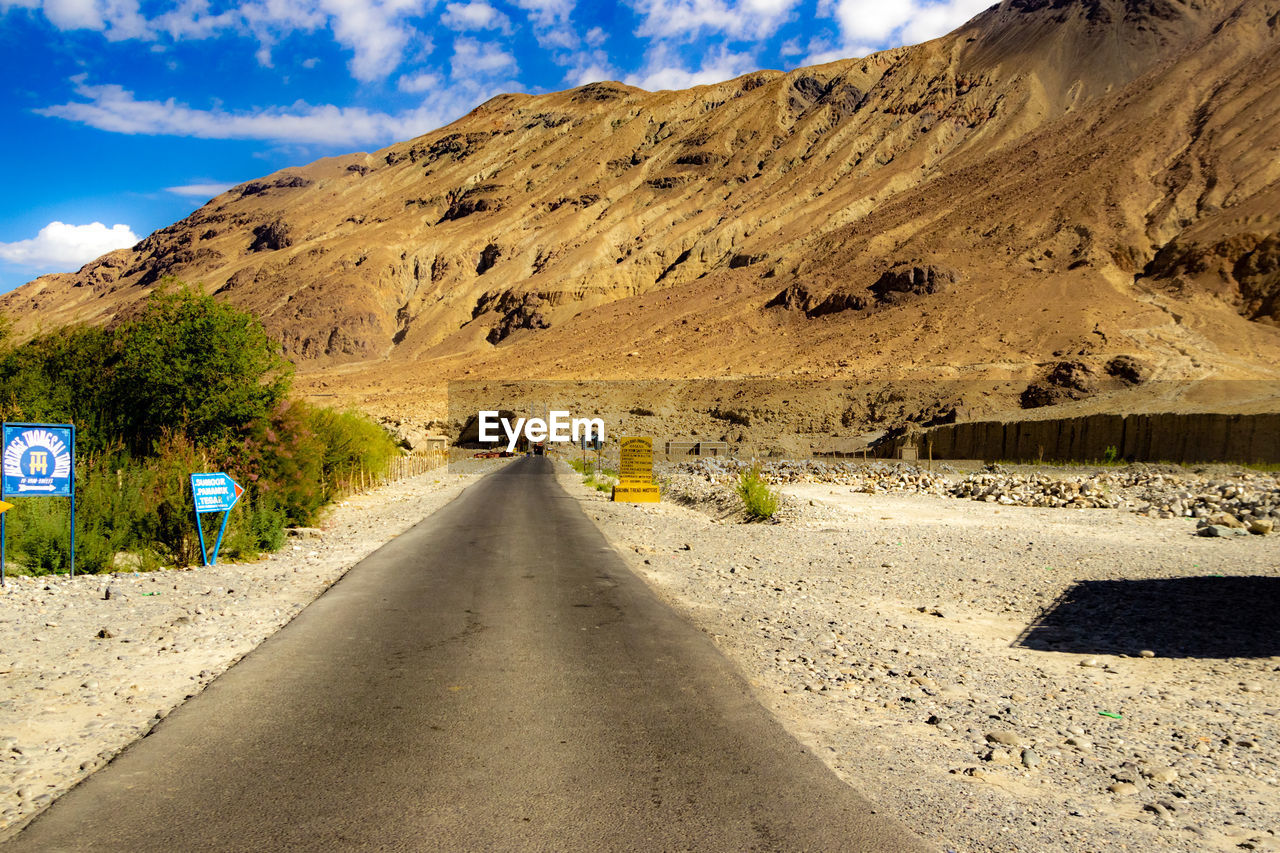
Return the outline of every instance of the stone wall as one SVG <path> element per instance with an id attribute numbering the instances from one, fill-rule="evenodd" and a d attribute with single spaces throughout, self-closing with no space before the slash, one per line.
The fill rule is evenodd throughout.
<path id="1" fill-rule="evenodd" d="M 931 448 L 934 459 L 970 459 L 1024 461 L 1091 461 L 1103 459 L 1109 447 L 1115 447 L 1119 460 L 1190 463 L 1195 462 L 1280 463 L 1280 413 L 1243 415 L 1209 414 L 1096 415 L 1065 419 L 1005 422 L 967 422 L 931 428 L 919 440 L 920 458 L 926 458 Z"/>

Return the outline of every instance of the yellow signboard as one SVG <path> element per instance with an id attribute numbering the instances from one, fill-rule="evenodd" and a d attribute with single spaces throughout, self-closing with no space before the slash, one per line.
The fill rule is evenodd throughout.
<path id="1" fill-rule="evenodd" d="M 647 437 L 622 437 L 620 441 L 620 457 L 619 478 L 624 483 L 639 483 L 648 484 L 652 482 L 652 439 Z"/>
<path id="2" fill-rule="evenodd" d="M 660 493 L 659 486 L 651 484 L 628 483 L 624 482 L 614 486 L 612 498 L 614 502 L 653 503 L 660 503 Z"/>
<path id="3" fill-rule="evenodd" d="M 659 487 L 653 483 L 653 439 L 648 437 L 621 437 L 620 444 L 619 484 L 613 490 L 613 501 L 618 502 L 655 503 L 660 501 Z"/>
<path id="4" fill-rule="evenodd" d="M 0 514 L 1 514 L 13 508 L 14 505 L 6 502 L 0 501 Z"/>

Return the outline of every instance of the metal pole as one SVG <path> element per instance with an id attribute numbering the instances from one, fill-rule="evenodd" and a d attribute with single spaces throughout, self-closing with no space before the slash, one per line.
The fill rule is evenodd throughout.
<path id="1" fill-rule="evenodd" d="M 71 478 L 70 499 L 71 503 L 70 516 L 70 577 L 75 577 L 75 529 L 76 507 L 76 429 L 74 424 L 71 424 Z"/>
<path id="2" fill-rule="evenodd" d="M 0 586 L 6 586 L 5 563 L 5 519 L 6 513 L 0 513 Z M 0 464 L 0 502 L 5 498 L 4 488 L 3 467 Z M 6 423 L 0 426 L 0 436 L 4 435 L 4 428 L 9 425 Z"/>
<path id="3" fill-rule="evenodd" d="M 202 565 L 207 567 L 209 564 L 207 550 L 203 533 L 201 519 L 201 515 L 198 510 L 195 513 L 202 559 Z"/>
<path id="4" fill-rule="evenodd" d="M 224 535 L 231 510 L 229 509 L 224 513 L 224 517 L 219 531 L 212 558 L 208 565 L 216 565 L 217 558 L 220 545 Z"/>

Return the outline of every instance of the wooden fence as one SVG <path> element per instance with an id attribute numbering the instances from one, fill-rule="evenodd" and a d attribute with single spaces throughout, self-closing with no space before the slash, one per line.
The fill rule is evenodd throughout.
<path id="1" fill-rule="evenodd" d="M 382 473 L 375 473 L 367 470 L 362 466 L 352 466 L 339 481 L 339 492 L 343 495 L 361 494 L 371 489 L 429 472 L 446 466 L 448 462 L 447 450 L 429 450 L 423 452 L 403 455 L 393 458 L 386 471 Z"/>

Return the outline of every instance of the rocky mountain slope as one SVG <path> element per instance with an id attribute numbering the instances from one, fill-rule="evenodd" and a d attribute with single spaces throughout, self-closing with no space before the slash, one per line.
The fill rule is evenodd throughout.
<path id="1" fill-rule="evenodd" d="M 455 378 L 803 377 L 847 381 L 1009 379 L 1001 405 L 1027 405 L 1027 385 L 1046 386 L 1033 405 L 1071 400 L 1123 356 L 1138 381 L 1276 377 L 1280 356 L 1280 0 L 1005 0 L 950 35 L 925 44 L 793 71 L 766 71 L 685 91 L 646 92 L 617 83 L 598 83 L 551 95 L 500 95 L 446 128 L 374 153 L 326 159 L 235 187 L 181 221 L 71 274 L 44 276 L 0 299 L 21 332 L 126 315 L 164 276 L 179 276 L 261 316 L 311 388 L 394 416 L 439 398 L 444 380 Z"/>

